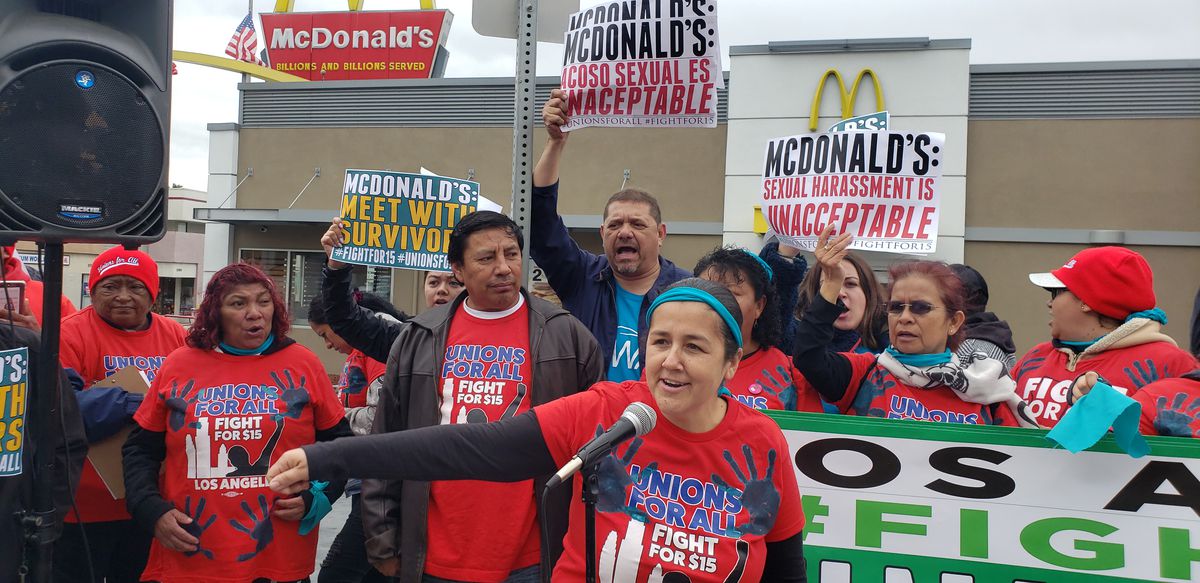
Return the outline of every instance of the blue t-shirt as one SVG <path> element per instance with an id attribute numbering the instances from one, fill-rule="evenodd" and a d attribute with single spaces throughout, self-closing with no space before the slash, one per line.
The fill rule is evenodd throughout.
<path id="1" fill-rule="evenodd" d="M 617 326 L 613 353 L 606 379 L 618 383 L 627 380 L 638 380 L 641 374 L 638 331 L 639 318 L 643 295 L 629 293 L 618 284 L 614 284 L 616 292 Z"/>

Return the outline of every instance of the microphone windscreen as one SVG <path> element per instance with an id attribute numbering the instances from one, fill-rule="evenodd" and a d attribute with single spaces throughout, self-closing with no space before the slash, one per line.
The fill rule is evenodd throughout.
<path id="1" fill-rule="evenodd" d="M 657 416 L 654 410 L 647 404 L 640 402 L 635 402 L 628 405 L 622 414 L 622 418 L 628 419 L 633 425 L 636 431 L 636 436 L 641 436 L 650 432 L 654 427 L 657 420 Z"/>

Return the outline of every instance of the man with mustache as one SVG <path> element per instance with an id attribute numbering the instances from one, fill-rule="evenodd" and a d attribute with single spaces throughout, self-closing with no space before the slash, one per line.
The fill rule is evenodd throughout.
<path id="1" fill-rule="evenodd" d="M 450 235 L 448 258 L 455 278 L 466 289 L 453 300 L 414 317 L 401 326 L 391 347 L 372 432 L 383 433 L 441 424 L 484 423 L 512 417 L 557 398 L 586 390 L 603 374 L 600 347 L 582 324 L 567 312 L 522 290 L 522 236 L 519 226 L 504 214 L 481 210 L 461 218 Z M 400 583 L 460 581 L 521 583 L 538 581 L 541 570 L 550 568 L 561 551 L 571 490 L 564 487 L 551 493 L 547 506 L 548 532 L 539 529 L 538 502 L 548 475 L 511 484 L 473 481 L 419 482 L 364 480 L 361 503 L 368 559 L 385 575 L 398 577 Z M 540 552 L 543 537 L 550 556 Z M 515 451 L 516 460 L 527 454 Z M 330 248 L 341 241 L 329 240 Z"/>
<path id="2" fill-rule="evenodd" d="M 568 118 L 560 89 L 555 89 L 543 109 L 543 119 L 549 138 L 535 169 L 531 211 L 531 256 L 544 271 L 565 308 L 582 321 L 597 339 L 604 352 L 608 381 L 638 380 L 642 367 L 639 355 L 639 335 L 646 331 L 646 310 L 660 292 L 673 283 L 692 275 L 659 255 L 666 233 L 657 200 L 647 192 L 634 188 L 626 188 L 612 195 L 605 205 L 600 233 L 605 255 L 597 256 L 582 249 L 571 238 L 557 210 L 559 165 L 568 135 L 560 130 Z"/>

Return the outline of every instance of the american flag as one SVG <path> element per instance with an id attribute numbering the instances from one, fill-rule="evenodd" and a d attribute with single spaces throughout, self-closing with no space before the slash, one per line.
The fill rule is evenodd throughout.
<path id="1" fill-rule="evenodd" d="M 262 61 L 257 58 L 257 37 L 253 23 L 252 13 L 248 13 L 235 30 L 233 35 L 227 46 L 225 53 L 236 60 L 262 65 Z"/>

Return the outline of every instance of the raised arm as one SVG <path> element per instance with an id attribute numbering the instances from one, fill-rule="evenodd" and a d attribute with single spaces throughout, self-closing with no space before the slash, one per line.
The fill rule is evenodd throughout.
<path id="1" fill-rule="evenodd" d="M 332 252 L 334 248 L 342 245 L 342 226 L 340 218 L 334 218 L 329 228 L 322 237 L 321 242 L 328 259 L 323 272 L 321 292 L 326 310 L 326 318 L 331 328 L 353 348 L 360 350 L 368 357 L 386 363 L 392 344 L 405 324 L 375 317 L 374 313 L 358 306 L 354 301 L 351 286 L 351 266 L 333 259 Z"/>
<path id="2" fill-rule="evenodd" d="M 782 336 L 779 348 L 786 354 L 792 354 L 793 346 L 798 323 L 795 313 L 799 295 L 798 288 L 808 270 L 807 261 L 800 254 L 801 249 L 776 242 L 766 244 L 759 253 L 760 257 L 769 264 L 774 273 L 773 284 L 776 288 L 779 300 L 778 305 L 782 332 Z"/>
<path id="3" fill-rule="evenodd" d="M 831 227 L 827 227 L 820 235 L 814 255 L 825 275 L 818 297 L 814 297 L 798 325 L 793 348 L 793 357 L 796 368 L 827 402 L 837 402 L 843 398 L 852 381 L 853 367 L 846 356 L 827 350 L 832 342 L 834 334 L 834 323 L 839 315 L 847 309 L 838 299 L 844 277 L 841 265 L 852 238 L 848 233 L 833 237 Z"/>
<path id="4" fill-rule="evenodd" d="M 562 300 L 567 302 L 591 264 L 599 260 L 597 256 L 581 249 L 571 237 L 557 209 L 559 169 L 568 134 L 562 132 L 560 128 L 567 120 L 561 89 L 554 89 L 550 100 L 543 106 L 543 119 L 548 135 L 548 140 L 534 170 L 534 184 L 530 209 L 531 221 L 529 237 L 531 258 L 545 271 L 552 287 Z"/>

